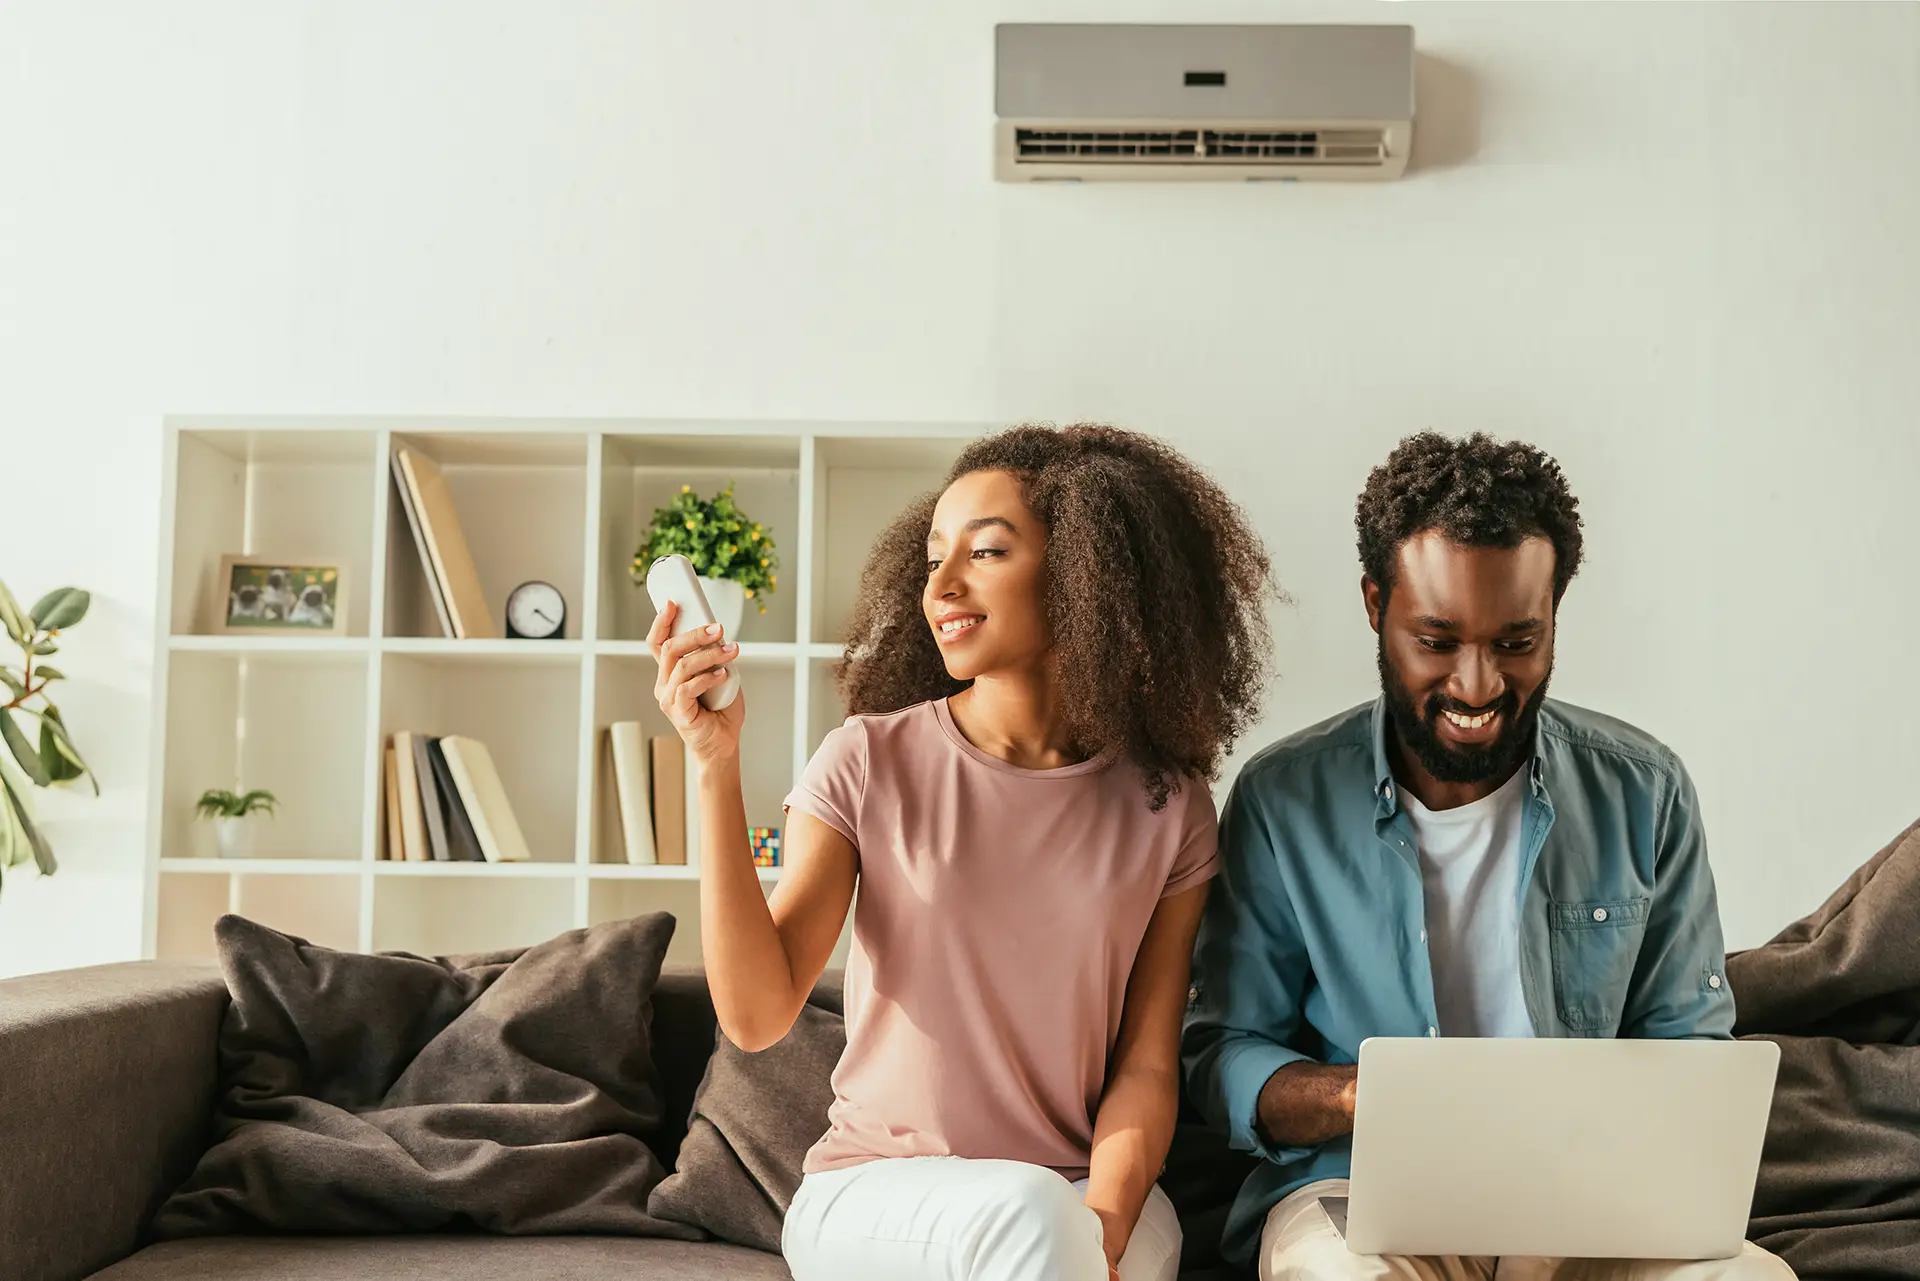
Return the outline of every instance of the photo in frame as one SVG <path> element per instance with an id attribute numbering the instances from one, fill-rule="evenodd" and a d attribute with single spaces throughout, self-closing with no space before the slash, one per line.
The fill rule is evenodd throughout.
<path id="1" fill-rule="evenodd" d="M 347 626 L 344 568 L 338 562 L 232 555 L 222 557 L 219 574 L 219 617 L 217 633 L 301 633 L 344 636 Z"/>

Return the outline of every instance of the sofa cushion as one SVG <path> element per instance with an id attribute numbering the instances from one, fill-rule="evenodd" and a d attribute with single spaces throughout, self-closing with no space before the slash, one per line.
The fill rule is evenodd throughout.
<path id="1" fill-rule="evenodd" d="M 721 1240 L 778 1252 L 784 1216 L 800 1183 L 804 1156 L 826 1131 L 833 1092 L 830 1078 L 847 1044 L 842 1016 L 811 1004 L 804 1007 L 787 1037 L 763 1052 L 748 1054 L 717 1033 L 707 1072 L 694 1099 L 692 1122 L 680 1149 L 675 1172 L 653 1190 L 648 1208 L 655 1216 L 700 1227 Z"/>
<path id="2" fill-rule="evenodd" d="M 790 1281 L 790 1274 L 779 1257 L 728 1245 L 600 1236 L 550 1238 L 406 1235 L 386 1237 L 221 1237 L 157 1244 L 95 1275 L 95 1281 L 398 1281 L 721 1281 Z"/>
<path id="3" fill-rule="evenodd" d="M 676 1167 L 678 1149 L 691 1119 L 694 1098 L 703 1079 L 715 1043 L 717 1021 L 703 967 L 695 965 L 665 966 L 652 1000 L 652 1049 L 666 1105 L 662 1128 L 647 1138 L 656 1156 L 669 1169 Z M 810 1004 L 837 1015 L 843 1011 L 843 973 L 835 968 L 825 972 L 809 996 Z"/>
<path id="4" fill-rule="evenodd" d="M 222 1029 L 215 1143 L 156 1217 L 154 1234 L 163 1239 L 260 1230 L 340 1234 L 477 1229 L 525 1235 L 588 1232 L 694 1237 L 697 1232 L 647 1215 L 645 1198 L 666 1172 L 644 1141 L 665 1119 L 651 1052 L 650 999 L 675 922 L 660 914 L 573 931 L 530 948 L 444 959 L 334 952 L 229 915 L 215 926 L 222 968 L 232 999 Z"/>

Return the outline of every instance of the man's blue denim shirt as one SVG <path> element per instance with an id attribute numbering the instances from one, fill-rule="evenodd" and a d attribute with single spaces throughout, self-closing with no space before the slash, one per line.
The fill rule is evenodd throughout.
<path id="1" fill-rule="evenodd" d="M 1366 1037 L 1439 1035 L 1419 857 L 1387 758 L 1385 704 L 1377 700 L 1269 746 L 1244 767 L 1233 787 L 1219 828 L 1223 870 L 1210 896 L 1197 945 L 1183 1048 L 1190 1095 L 1211 1123 L 1229 1134 L 1234 1147 L 1266 1157 L 1244 1184 L 1226 1226 L 1225 1250 L 1237 1260 L 1251 1256 L 1270 1207 L 1310 1180 L 1348 1177 L 1350 1140 L 1279 1150 L 1264 1141 L 1255 1116 L 1261 1088 L 1278 1068 L 1303 1059 L 1350 1065 Z M 1524 803 L 1518 966 L 1528 1012 L 1538 1036 L 1724 1039 L 1732 1034 L 1735 1002 L 1725 979 L 1722 935 L 1697 798 L 1678 758 L 1654 739 L 1619 721 L 1551 700 L 1542 706 Z"/>

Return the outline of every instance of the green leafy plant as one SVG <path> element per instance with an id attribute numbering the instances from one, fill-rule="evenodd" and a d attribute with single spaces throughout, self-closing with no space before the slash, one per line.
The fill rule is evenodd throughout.
<path id="1" fill-rule="evenodd" d="M 264 812 L 271 816 L 276 812 L 277 799 L 271 791 L 256 789 L 241 793 L 220 789 L 207 789 L 198 799 L 195 810 L 196 816 L 202 819 L 229 818 L 243 818 L 254 812 Z"/>
<path id="2" fill-rule="evenodd" d="M 22 664 L 0 666 L 0 738 L 4 738 L 8 752 L 0 755 L 0 877 L 6 869 L 33 861 L 42 875 L 52 875 L 58 868 L 51 848 L 35 821 L 30 788 L 60 786 L 86 777 L 98 796 L 99 784 L 72 742 L 57 706 L 46 691 L 65 674 L 43 660 L 58 652 L 60 633 L 82 621 L 90 605 L 90 593 L 70 587 L 58 588 L 42 597 L 29 611 L 23 611 L 4 584 L 0 582 L 0 624 L 22 655 Z"/>
<path id="3" fill-rule="evenodd" d="M 732 484 L 709 500 L 698 497 L 687 484 L 670 505 L 655 510 L 647 537 L 634 556 L 630 574 L 642 583 L 650 566 L 660 558 L 674 553 L 686 556 L 701 577 L 739 582 L 747 599 L 758 602 L 759 612 L 766 613 L 765 598 L 777 589 L 778 556 L 772 536 L 760 524 L 752 521 L 736 504 Z"/>

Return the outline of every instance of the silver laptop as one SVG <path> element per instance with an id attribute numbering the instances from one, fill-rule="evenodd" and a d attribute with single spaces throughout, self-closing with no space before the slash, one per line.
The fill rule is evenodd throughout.
<path id="1" fill-rule="evenodd" d="M 1346 1241 L 1351 1252 L 1362 1254 L 1698 1259 L 1731 1257 L 1742 1250 L 1779 1060 L 1779 1048 L 1771 1042 L 1426 1038 L 1374 1038 L 1361 1045 Z"/>

